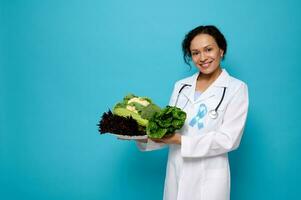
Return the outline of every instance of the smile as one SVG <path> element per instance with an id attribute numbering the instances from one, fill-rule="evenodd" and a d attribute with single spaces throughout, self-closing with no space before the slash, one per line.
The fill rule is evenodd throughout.
<path id="1" fill-rule="evenodd" d="M 206 68 L 210 66 L 209 65 L 214 61 L 211 61 L 206 63 L 200 64 L 201 66 Z"/>

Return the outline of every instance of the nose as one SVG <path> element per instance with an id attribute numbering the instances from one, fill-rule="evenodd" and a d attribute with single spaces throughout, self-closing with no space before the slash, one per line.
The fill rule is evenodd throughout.
<path id="1" fill-rule="evenodd" d="M 200 53 L 199 61 L 202 62 L 206 61 L 207 59 L 207 55 L 206 57 L 205 53 L 201 52 L 203 53 Z"/>

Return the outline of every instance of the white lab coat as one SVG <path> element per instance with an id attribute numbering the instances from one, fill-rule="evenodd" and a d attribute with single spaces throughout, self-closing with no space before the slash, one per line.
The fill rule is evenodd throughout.
<path id="1" fill-rule="evenodd" d="M 188 115 L 183 128 L 178 131 L 181 135 L 181 145 L 169 145 L 169 150 L 165 182 L 164 195 L 163 200 L 230 200 L 230 170 L 228 160 L 228 152 L 235 150 L 239 146 L 244 128 L 248 109 L 248 92 L 247 85 L 243 82 L 229 75 L 224 68 L 222 72 L 219 76 L 199 98 L 195 100 L 194 95 L 198 73 L 175 83 L 174 89 L 169 104 L 174 106 L 180 89 L 185 84 L 190 84 L 192 87 L 185 87 L 179 95 L 177 107 L 182 108 Z M 197 113 L 201 104 L 205 104 L 207 108 L 207 113 L 200 122 L 204 126 L 200 129 L 197 125 L 193 126 L 189 124 L 191 120 Z M 143 143 L 137 142 L 139 149 L 143 151 L 155 150 L 164 147 L 164 144 L 155 143 L 148 139 L 148 143 Z M 225 96 L 218 110 L 218 119 L 213 119 L 209 117 L 209 111 L 216 108 L 222 97 L 223 91 L 223 87 L 226 87 Z"/>

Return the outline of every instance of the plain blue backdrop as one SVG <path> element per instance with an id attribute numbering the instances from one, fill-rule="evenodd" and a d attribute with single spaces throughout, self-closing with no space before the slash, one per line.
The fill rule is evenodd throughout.
<path id="1" fill-rule="evenodd" d="M 193 74 L 195 69 L 189 70 L 182 60 L 181 42 L 186 32 L 201 24 L 213 24 L 220 28 L 228 40 L 228 54 L 222 65 L 233 75 L 246 82 L 249 87 L 250 103 L 249 114 L 244 136 L 240 148 L 236 151 L 230 154 L 232 175 L 231 200 L 300 199 L 300 155 L 301 135 L 299 127 L 301 123 L 299 105 L 301 97 L 300 82 L 301 26 L 300 1 L 294 0 L 239 1 L 161 0 L 144 1 L 140 0 L 69 0 L 26 0 L 1 0 L 0 7 L 0 187 L 0 199 L 7 200 L 23 199 L 38 200 L 70 199 L 75 200 L 162 199 L 167 150 L 144 153 L 138 151 L 134 142 L 121 141 L 110 135 L 99 135 L 96 126 L 101 114 L 130 92 L 143 96 L 150 96 L 159 106 L 165 106 L 168 102 L 174 82 L 179 79 Z"/>

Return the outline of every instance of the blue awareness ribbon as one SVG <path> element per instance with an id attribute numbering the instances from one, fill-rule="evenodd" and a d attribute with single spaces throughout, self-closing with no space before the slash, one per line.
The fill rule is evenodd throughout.
<path id="1" fill-rule="evenodd" d="M 189 125 L 193 127 L 196 123 L 199 130 L 200 129 L 204 127 L 203 120 L 204 117 L 207 113 L 207 108 L 205 104 L 201 104 L 199 107 L 199 109 L 195 117 L 192 118 L 189 124 Z"/>

